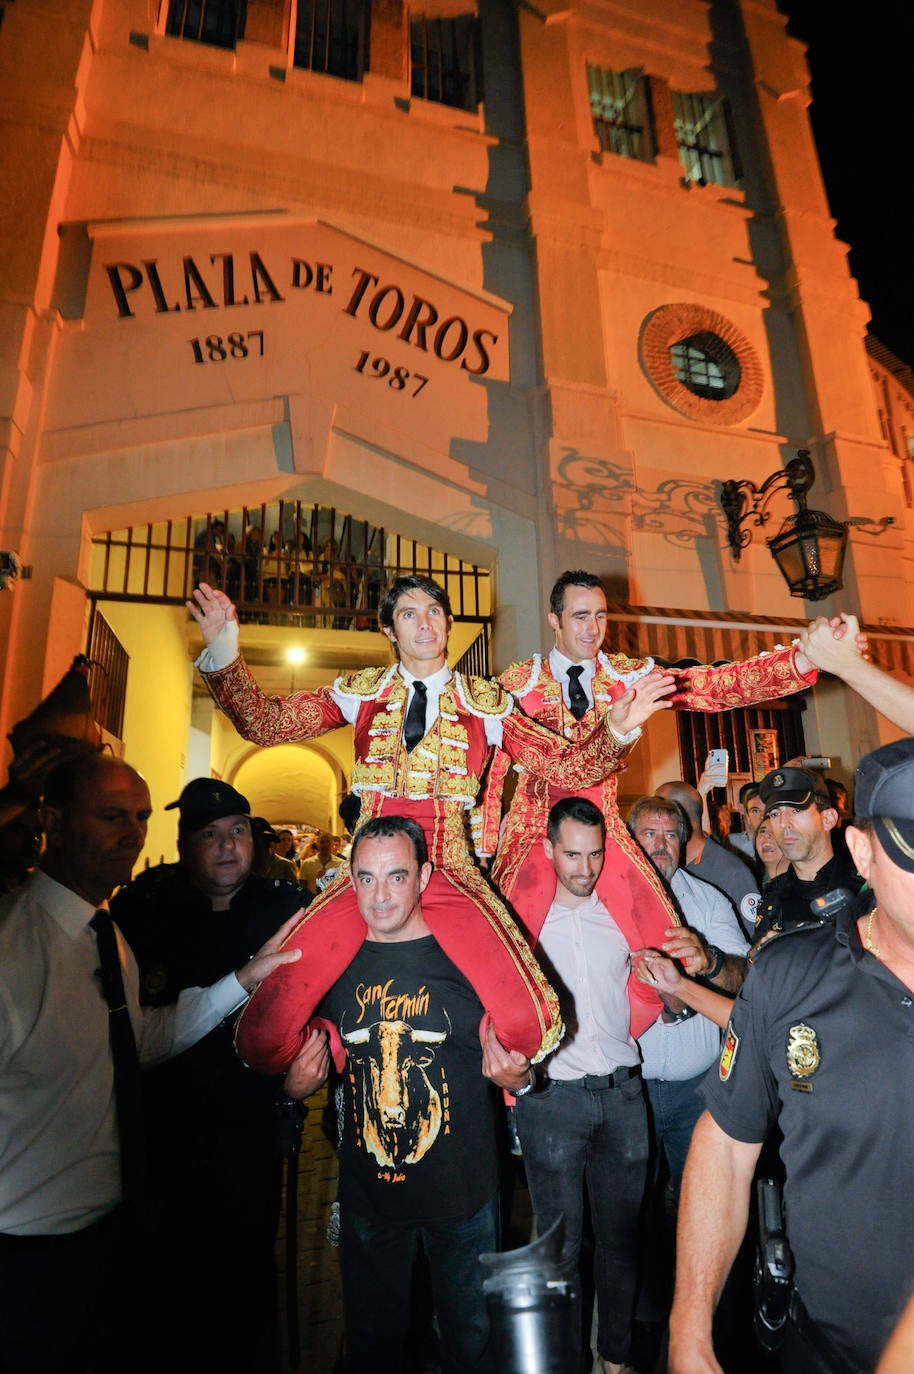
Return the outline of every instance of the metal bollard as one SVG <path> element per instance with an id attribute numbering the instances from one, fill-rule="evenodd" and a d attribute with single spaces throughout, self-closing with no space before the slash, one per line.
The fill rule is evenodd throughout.
<path id="1" fill-rule="evenodd" d="M 492 1329 L 492 1337 L 499 1374 L 574 1374 L 575 1361 L 573 1333 L 574 1289 L 570 1280 L 561 1274 L 559 1264 L 564 1232 L 564 1219 L 561 1215 L 549 1230 L 525 1247 L 510 1251 L 480 1255 L 480 1261 L 492 1271 L 483 1283 Z"/>

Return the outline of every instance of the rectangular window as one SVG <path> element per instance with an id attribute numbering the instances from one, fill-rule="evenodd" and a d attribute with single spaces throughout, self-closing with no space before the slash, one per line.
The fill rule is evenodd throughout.
<path id="1" fill-rule="evenodd" d="M 741 176 L 741 169 L 737 164 L 727 102 L 723 97 L 713 94 L 689 93 L 671 91 L 677 145 L 687 181 L 699 184 L 736 185 Z"/>
<path id="2" fill-rule="evenodd" d="M 475 15 L 466 15 L 451 19 L 428 19 L 423 16 L 412 19 L 410 27 L 411 91 L 413 96 L 465 110 L 475 110 L 482 98 L 478 22 Z"/>
<path id="3" fill-rule="evenodd" d="M 224 48 L 232 49 L 244 33 L 245 9 L 245 0 L 171 0 L 166 28 L 168 34 L 186 39 Z"/>
<path id="4" fill-rule="evenodd" d="M 360 80 L 367 65 L 368 11 L 366 0 L 298 0 L 293 63 L 297 67 L 354 81 Z"/>
<path id="5" fill-rule="evenodd" d="M 617 72 L 588 65 L 587 70 L 591 109 L 594 127 L 601 149 L 619 156 L 645 161 L 653 161 L 654 153 L 651 116 L 648 89 L 643 72 L 639 69 Z"/>

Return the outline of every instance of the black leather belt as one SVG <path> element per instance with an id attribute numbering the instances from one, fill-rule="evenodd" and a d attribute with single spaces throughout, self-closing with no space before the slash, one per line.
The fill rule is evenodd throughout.
<path id="1" fill-rule="evenodd" d="M 629 1080 L 641 1075 L 641 1065 L 618 1067 L 612 1073 L 605 1075 L 585 1075 L 579 1078 L 569 1080 L 551 1078 L 550 1082 L 559 1086 L 579 1086 L 592 1091 L 612 1089 Z"/>

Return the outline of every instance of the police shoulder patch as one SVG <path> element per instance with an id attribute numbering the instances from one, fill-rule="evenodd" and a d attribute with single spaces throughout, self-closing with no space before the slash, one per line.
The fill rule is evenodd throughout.
<path id="1" fill-rule="evenodd" d="M 740 1043 L 740 1039 L 736 1034 L 731 1020 L 728 1024 L 721 1051 L 718 1069 L 718 1075 L 721 1082 L 727 1082 L 732 1072 Z"/>

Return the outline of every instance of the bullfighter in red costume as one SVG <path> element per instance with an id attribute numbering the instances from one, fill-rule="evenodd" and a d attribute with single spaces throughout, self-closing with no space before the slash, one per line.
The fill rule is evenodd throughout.
<path id="1" fill-rule="evenodd" d="M 466 839 L 466 816 L 476 802 L 493 746 L 548 784 L 576 791 L 595 784 L 619 765 L 630 747 L 616 733 L 628 727 L 626 701 L 618 704 L 614 725 L 604 716 L 571 741 L 528 720 L 495 682 L 450 671 L 445 656 L 452 620 L 446 592 L 428 578 L 404 577 L 393 582 L 378 612 L 382 629 L 399 654 L 396 665 L 341 675 L 330 688 L 295 693 L 287 698 L 265 696 L 238 653 L 238 617 L 226 594 L 203 583 L 188 604 L 208 646 L 197 661 L 211 694 L 244 738 L 263 746 L 312 739 L 348 723 L 353 726 L 355 750 L 352 789 L 361 796 L 361 820 L 388 812 L 412 816 L 424 827 L 434 871 L 423 898 L 423 913 L 440 946 L 472 983 L 485 1009 L 501 1044 L 536 1061 L 558 1044 L 562 1031 L 558 1001 L 523 936 L 472 859 Z M 262 984 L 245 1009 L 236 1032 L 238 1048 L 245 1061 L 263 1072 L 283 1072 L 302 1048 L 307 1024 L 321 998 L 352 960 L 366 934 L 347 872 L 343 871 L 309 907 L 287 945 L 303 949 L 294 977 L 277 976 Z M 415 742 L 409 733 L 417 696 L 426 702 Z M 672 690 L 672 676 L 657 674 L 651 680 L 654 690 Z"/>
<path id="2" fill-rule="evenodd" d="M 623 654 L 600 652 L 607 625 L 606 599 L 599 578 L 585 571 L 564 572 L 551 591 L 549 620 L 556 642 L 550 655 L 512 664 L 499 678 L 525 715 L 571 741 L 586 736 L 598 721 L 609 718 L 631 747 L 640 734 L 640 728 L 656 709 L 682 709 L 712 712 L 746 706 L 791 694 L 815 683 L 816 671 L 799 649 L 782 649 L 724 667 L 699 666 L 672 670 L 676 690 L 665 689 L 652 659 L 632 659 Z M 654 867 L 628 833 L 617 806 L 617 779 L 626 755 L 620 753 L 603 780 L 582 789 L 567 779 L 558 783 L 518 767 L 519 780 L 505 819 L 492 870 L 493 880 L 535 946 L 555 890 L 555 871 L 543 848 L 549 811 L 555 802 L 575 791 L 596 803 L 606 822 L 606 857 L 596 892 L 633 949 L 662 947 L 668 929 L 679 921 Z M 632 974 L 628 987 L 632 1016 L 631 1034 L 637 1038 L 658 1016 L 659 1003 Z M 495 756 L 488 778 L 483 809 L 487 816 L 499 812 L 505 776 L 512 760 L 502 751 Z M 619 704 L 634 692 L 636 702 L 619 718 Z"/>

